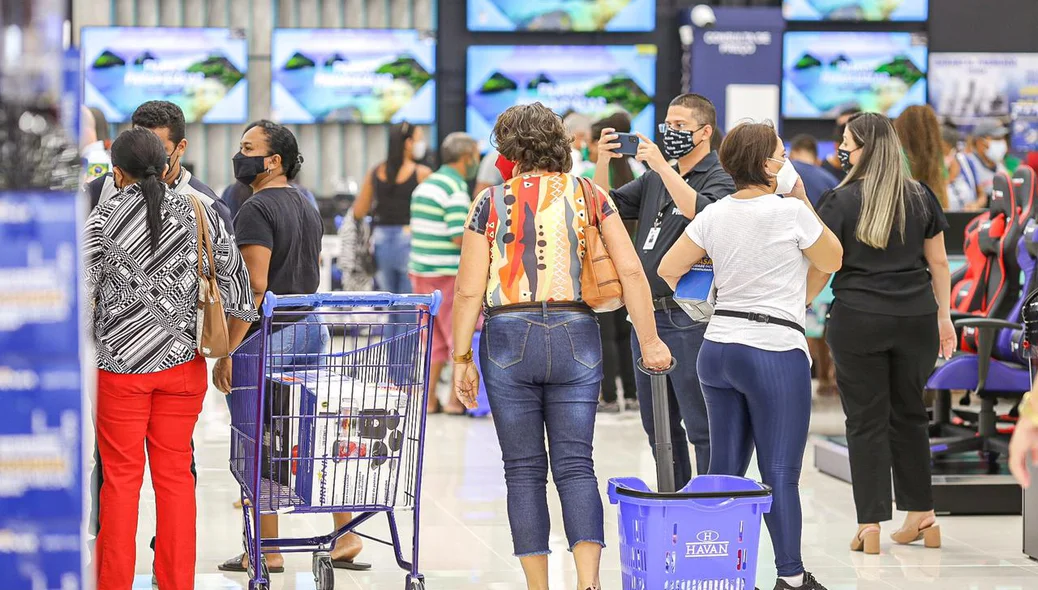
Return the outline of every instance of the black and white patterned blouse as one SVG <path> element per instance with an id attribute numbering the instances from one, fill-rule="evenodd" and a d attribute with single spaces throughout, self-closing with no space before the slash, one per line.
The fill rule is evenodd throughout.
<path id="1" fill-rule="evenodd" d="M 161 237 L 157 251 L 152 255 L 146 219 L 146 205 L 140 186 L 133 184 L 97 207 L 87 219 L 84 240 L 84 259 L 89 300 L 93 306 L 93 326 L 98 369 L 116 373 L 150 373 L 162 371 L 191 360 L 196 356 L 197 250 L 197 227 L 193 207 L 188 198 L 167 189 L 161 208 Z M 212 241 L 217 276 L 225 312 L 246 322 L 258 319 L 253 299 L 248 271 L 237 247 L 214 211 L 206 205 L 207 219 Z"/>

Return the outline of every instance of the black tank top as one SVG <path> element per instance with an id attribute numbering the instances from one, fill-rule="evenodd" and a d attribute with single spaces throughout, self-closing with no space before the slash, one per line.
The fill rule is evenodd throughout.
<path id="1" fill-rule="evenodd" d="M 375 225 L 390 226 L 402 226 L 410 224 L 410 209 L 411 197 L 418 184 L 417 171 L 417 165 L 414 172 L 407 180 L 399 184 L 391 184 L 379 178 L 377 173 L 373 175 L 374 203 L 373 216 Z"/>

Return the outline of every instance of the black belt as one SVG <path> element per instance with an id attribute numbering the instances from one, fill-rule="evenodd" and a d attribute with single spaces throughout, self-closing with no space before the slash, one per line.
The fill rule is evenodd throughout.
<path id="1" fill-rule="evenodd" d="M 667 296 L 653 299 L 653 307 L 654 311 L 664 311 L 670 309 L 680 309 L 680 307 L 671 296 Z"/>
<path id="2" fill-rule="evenodd" d="M 772 324 L 790 328 L 806 335 L 806 329 L 795 322 L 763 314 L 758 313 L 740 312 L 724 310 L 715 310 L 713 314 L 715 316 L 738 318 L 759 323 L 768 324 Z"/>
<path id="3" fill-rule="evenodd" d="M 492 317 L 503 313 L 556 312 L 575 312 L 592 314 L 593 312 L 591 308 L 583 302 L 569 301 L 563 302 L 540 302 L 520 303 L 502 306 L 497 306 L 488 308 L 484 311 L 487 317 Z"/>

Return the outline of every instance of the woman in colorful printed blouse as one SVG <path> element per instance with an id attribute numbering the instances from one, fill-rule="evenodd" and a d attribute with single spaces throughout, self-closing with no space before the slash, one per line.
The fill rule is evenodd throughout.
<path id="1" fill-rule="evenodd" d="M 548 588 L 549 516 L 546 495 L 549 455 L 544 443 L 546 430 L 553 478 L 560 496 L 568 545 L 576 562 L 579 589 L 598 589 L 600 554 L 604 544 L 603 509 L 592 461 L 592 445 L 598 398 L 602 377 L 602 348 L 597 318 L 582 300 L 580 279 L 584 248 L 584 231 L 592 208 L 619 276 L 648 368 L 669 367 L 672 354 L 657 336 L 648 283 L 623 224 L 605 192 L 596 188 L 593 195 L 584 194 L 578 177 L 564 172 L 571 169 L 570 141 L 561 118 L 540 103 L 512 107 L 500 116 L 493 131 L 504 183 L 484 190 L 475 200 L 467 224 L 456 287 L 453 327 L 455 392 L 467 407 L 475 408 L 479 377 L 472 359 L 471 340 L 481 310 L 487 313 L 479 353 L 503 457 L 508 494 L 508 509 L 515 555 L 520 558 L 530 590 Z"/>

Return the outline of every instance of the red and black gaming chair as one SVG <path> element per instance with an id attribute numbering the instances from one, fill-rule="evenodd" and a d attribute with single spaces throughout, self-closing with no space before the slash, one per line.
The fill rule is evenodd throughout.
<path id="1" fill-rule="evenodd" d="M 978 308 L 966 313 L 953 308 L 953 320 L 973 317 L 1006 318 L 1016 303 L 1021 289 L 1019 268 L 1016 263 L 1016 249 L 1032 211 L 1030 194 L 1022 199 L 1017 199 L 1017 190 L 1012 179 L 1006 173 L 1000 173 L 995 176 L 993 192 L 990 200 L 989 219 L 982 224 L 977 241 L 979 250 L 985 257 L 983 280 L 972 288 L 980 304 Z M 962 351 L 975 352 L 978 346 L 976 329 L 967 327 L 962 330 L 960 347 Z M 1021 201 L 1025 203 L 1026 213 L 1020 205 Z"/>
<path id="2" fill-rule="evenodd" d="M 963 275 L 952 279 L 951 310 L 964 316 L 987 316 L 991 306 L 993 290 L 997 290 L 997 281 L 992 286 L 991 273 L 998 271 L 999 246 L 1010 225 L 1019 220 L 1018 207 L 1011 180 L 1005 173 L 998 173 L 995 178 L 992 196 L 989 200 L 989 209 L 970 222 L 965 231 L 964 252 L 968 260 Z"/>

